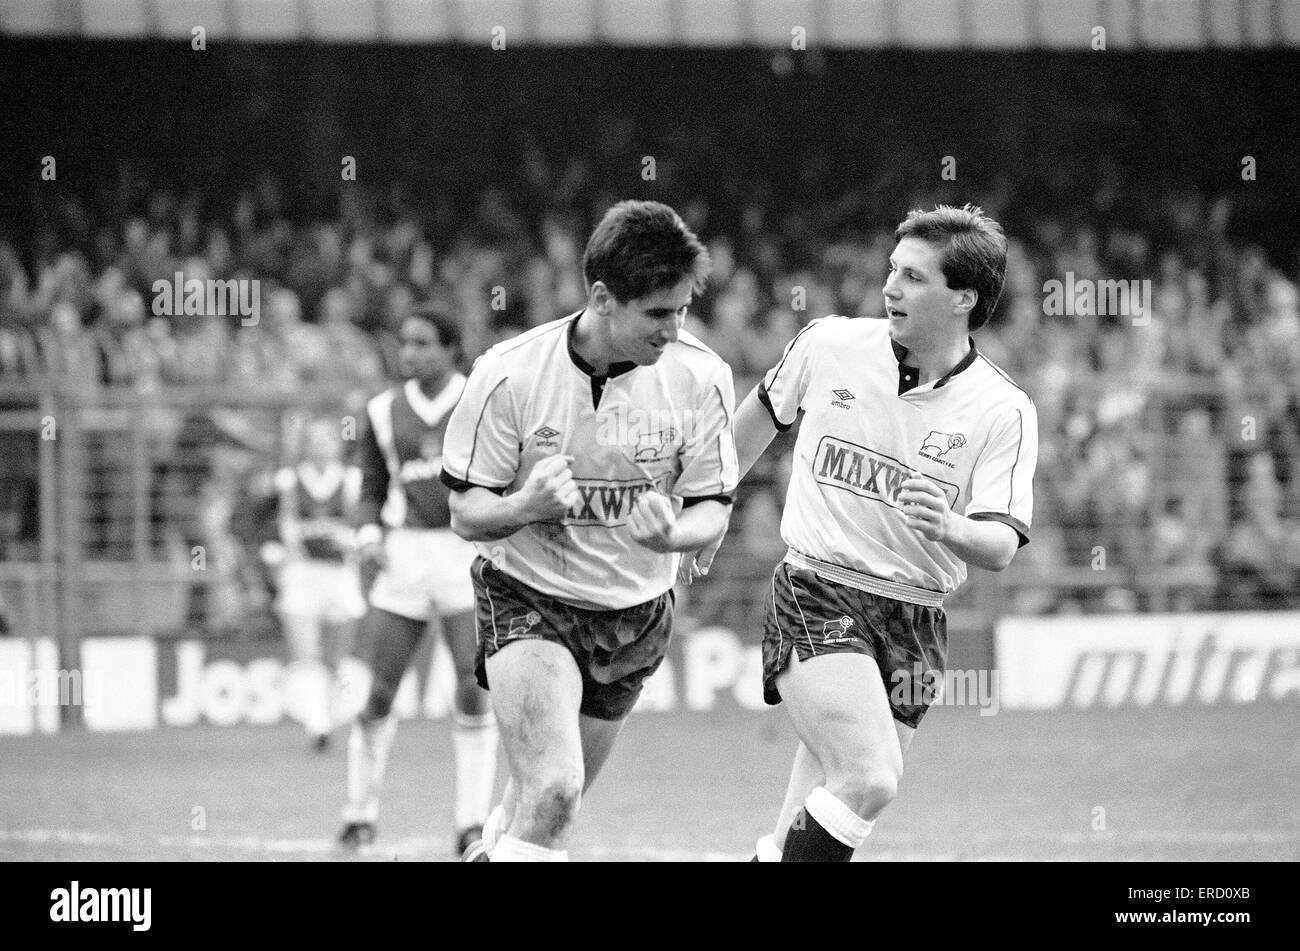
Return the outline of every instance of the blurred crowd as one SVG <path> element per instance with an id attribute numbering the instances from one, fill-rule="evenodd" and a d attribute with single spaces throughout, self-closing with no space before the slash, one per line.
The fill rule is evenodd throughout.
<path id="1" fill-rule="evenodd" d="M 60 142 L 59 181 L 40 182 L 0 220 L 0 399 L 29 408 L 22 394 L 57 386 L 61 400 L 108 408 L 85 441 L 84 553 L 91 560 L 182 559 L 204 538 L 236 592 L 254 590 L 272 472 L 295 450 L 286 419 L 305 408 L 351 411 L 398 374 L 396 332 L 414 305 L 435 299 L 462 319 L 468 353 L 582 306 L 582 243 L 603 210 L 622 197 L 656 198 L 674 205 L 711 248 L 714 279 L 693 306 L 689 326 L 732 364 L 742 396 L 807 320 L 826 314 L 879 317 L 893 227 L 909 208 L 975 200 L 1003 223 L 1011 239 L 1006 291 L 977 345 L 1031 393 L 1039 409 L 1041 443 L 1032 541 L 1005 575 L 1022 612 L 1300 605 L 1300 316 L 1297 312 L 1300 226 L 1279 213 L 1298 161 L 1282 135 L 1262 134 L 1257 103 L 1268 100 L 1274 129 L 1294 126 L 1296 100 L 1273 93 L 1292 78 L 1278 57 L 1133 57 L 1101 67 L 1089 56 L 806 51 L 544 50 L 501 56 L 467 48 L 227 47 L 195 60 L 103 43 L 91 63 L 76 45 L 16 51 L 27 91 L 12 106 L 34 140 Z M 790 447 L 769 453 L 739 498 L 732 537 L 701 596 L 718 610 L 756 612 L 762 588 L 751 576 L 780 556 L 778 521 Z M 33 559 L 38 552 L 37 438 L 1 432 L 0 559 Z M 176 278 L 257 282 L 257 319 L 167 312 Z M 1140 298 L 1121 312 L 1052 307 L 1049 286 L 1136 280 Z M 1256 154 L 1261 181 L 1243 175 L 1243 142 Z M 341 156 L 352 159 L 356 180 L 340 174 Z"/>
<path id="2" fill-rule="evenodd" d="M 1300 584 L 1300 319 L 1295 281 L 1257 247 L 1228 238 L 1231 203 L 1185 192 L 1154 206 L 1145 227 L 1107 225 L 1096 208 L 1067 222 L 1045 216 L 1012 233 L 1006 287 L 994 320 L 977 337 L 979 348 L 1030 391 L 1039 409 L 1041 438 L 1033 537 L 1017 568 L 1057 582 L 1022 591 L 1022 610 L 1143 609 L 1151 584 L 1164 591 L 1167 607 L 1295 605 Z M 553 201 L 538 217 L 502 189 L 485 189 L 457 230 L 435 232 L 429 218 L 394 194 L 349 188 L 332 218 L 303 221 L 289 216 L 277 180 L 262 176 L 221 210 L 199 193 L 176 194 L 124 176 L 115 192 L 65 196 L 44 209 L 29 269 L 15 247 L 0 243 L 0 382 L 54 385 L 87 401 L 126 391 L 165 409 L 169 392 L 206 385 L 292 398 L 307 390 L 364 396 L 397 377 L 396 331 L 418 301 L 439 300 L 463 319 L 471 356 L 497 340 L 579 308 L 584 299 L 580 257 L 586 233 L 607 197 L 587 190 L 581 162 L 553 166 L 536 152 L 523 174 Z M 734 230 L 718 231 L 706 200 L 679 207 L 709 245 L 715 268 L 709 289 L 693 306 L 688 326 L 731 363 L 742 395 L 807 320 L 830 313 L 877 318 L 894 220 L 852 228 L 818 222 L 811 203 L 782 212 L 758 199 L 742 203 Z M 207 498 L 195 536 L 238 523 L 236 499 L 258 505 L 256 479 L 281 460 L 257 459 L 276 439 L 258 439 L 238 412 L 174 413 L 168 439 L 152 433 L 149 471 L 178 498 Z M 154 286 L 189 279 L 257 280 L 261 310 L 255 324 L 234 315 L 168 316 Z M 738 561 L 770 563 L 783 479 L 781 455 L 774 454 L 746 494 L 737 521 Z M 1044 285 L 1072 280 L 1150 279 L 1150 299 L 1122 314 L 1049 315 Z M 110 501 L 87 519 L 105 528 L 87 544 L 92 557 L 111 557 L 130 540 L 128 513 L 115 520 Z M 31 495 L 10 487 L 3 502 L 9 557 L 21 557 L 23 532 L 31 533 Z M 106 439 L 98 457 L 105 478 L 129 472 L 131 452 Z M 169 459 L 188 448 L 206 461 L 200 476 L 167 480 Z M 159 547 L 169 525 L 165 500 L 150 517 Z"/>

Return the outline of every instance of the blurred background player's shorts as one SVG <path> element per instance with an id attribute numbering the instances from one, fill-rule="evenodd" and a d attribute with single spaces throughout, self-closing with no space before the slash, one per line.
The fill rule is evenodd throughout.
<path id="1" fill-rule="evenodd" d="M 474 545 L 457 536 L 449 529 L 420 529 L 398 528 L 389 532 L 385 542 L 387 565 L 377 576 L 369 598 L 371 606 L 414 620 L 428 620 L 431 615 L 449 616 L 473 611 L 474 591 L 470 576 L 470 567 L 477 555 Z"/>
<path id="2" fill-rule="evenodd" d="M 365 604 L 356 567 L 342 562 L 307 559 L 287 562 L 282 569 L 277 607 L 281 614 L 299 617 L 313 617 L 327 623 L 343 623 L 360 619 L 365 613 Z"/>

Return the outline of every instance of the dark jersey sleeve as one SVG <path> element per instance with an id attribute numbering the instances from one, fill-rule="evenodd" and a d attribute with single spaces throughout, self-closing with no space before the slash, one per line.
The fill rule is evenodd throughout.
<path id="1" fill-rule="evenodd" d="M 357 513 L 359 523 L 376 522 L 388 495 L 390 474 L 387 462 L 378 442 L 373 424 L 368 413 L 357 446 L 355 462 L 361 473 L 361 485 Z"/>

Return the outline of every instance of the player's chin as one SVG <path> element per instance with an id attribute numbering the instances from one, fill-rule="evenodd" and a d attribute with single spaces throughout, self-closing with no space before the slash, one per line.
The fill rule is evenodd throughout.
<path id="1" fill-rule="evenodd" d="M 648 343 L 636 362 L 641 366 L 652 365 L 660 359 L 666 350 L 667 344 L 660 346 Z"/>

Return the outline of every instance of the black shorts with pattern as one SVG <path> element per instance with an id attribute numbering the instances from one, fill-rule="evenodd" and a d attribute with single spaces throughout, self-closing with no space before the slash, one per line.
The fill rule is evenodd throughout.
<path id="1" fill-rule="evenodd" d="M 801 663 L 814 657 L 834 653 L 859 653 L 875 658 L 894 719 L 915 729 L 930 706 L 921 685 L 943 675 L 947 651 L 946 615 L 942 609 L 895 600 L 824 579 L 811 570 L 782 562 L 775 570 L 767 603 L 762 643 L 764 698 L 769 705 L 781 703 L 776 678 L 790 663 L 790 652 L 796 650 Z"/>
<path id="2" fill-rule="evenodd" d="M 602 720 L 622 720 L 636 703 L 646 679 L 658 669 L 666 653 L 671 635 L 675 597 L 672 590 L 641 604 L 617 610 L 592 610 L 570 605 L 527 586 L 480 556 L 473 562 L 471 574 L 475 589 L 478 642 L 475 671 L 479 685 L 489 690 L 486 659 L 516 640 L 539 639 L 564 645 L 576 662 L 584 683 L 580 713 Z"/>

